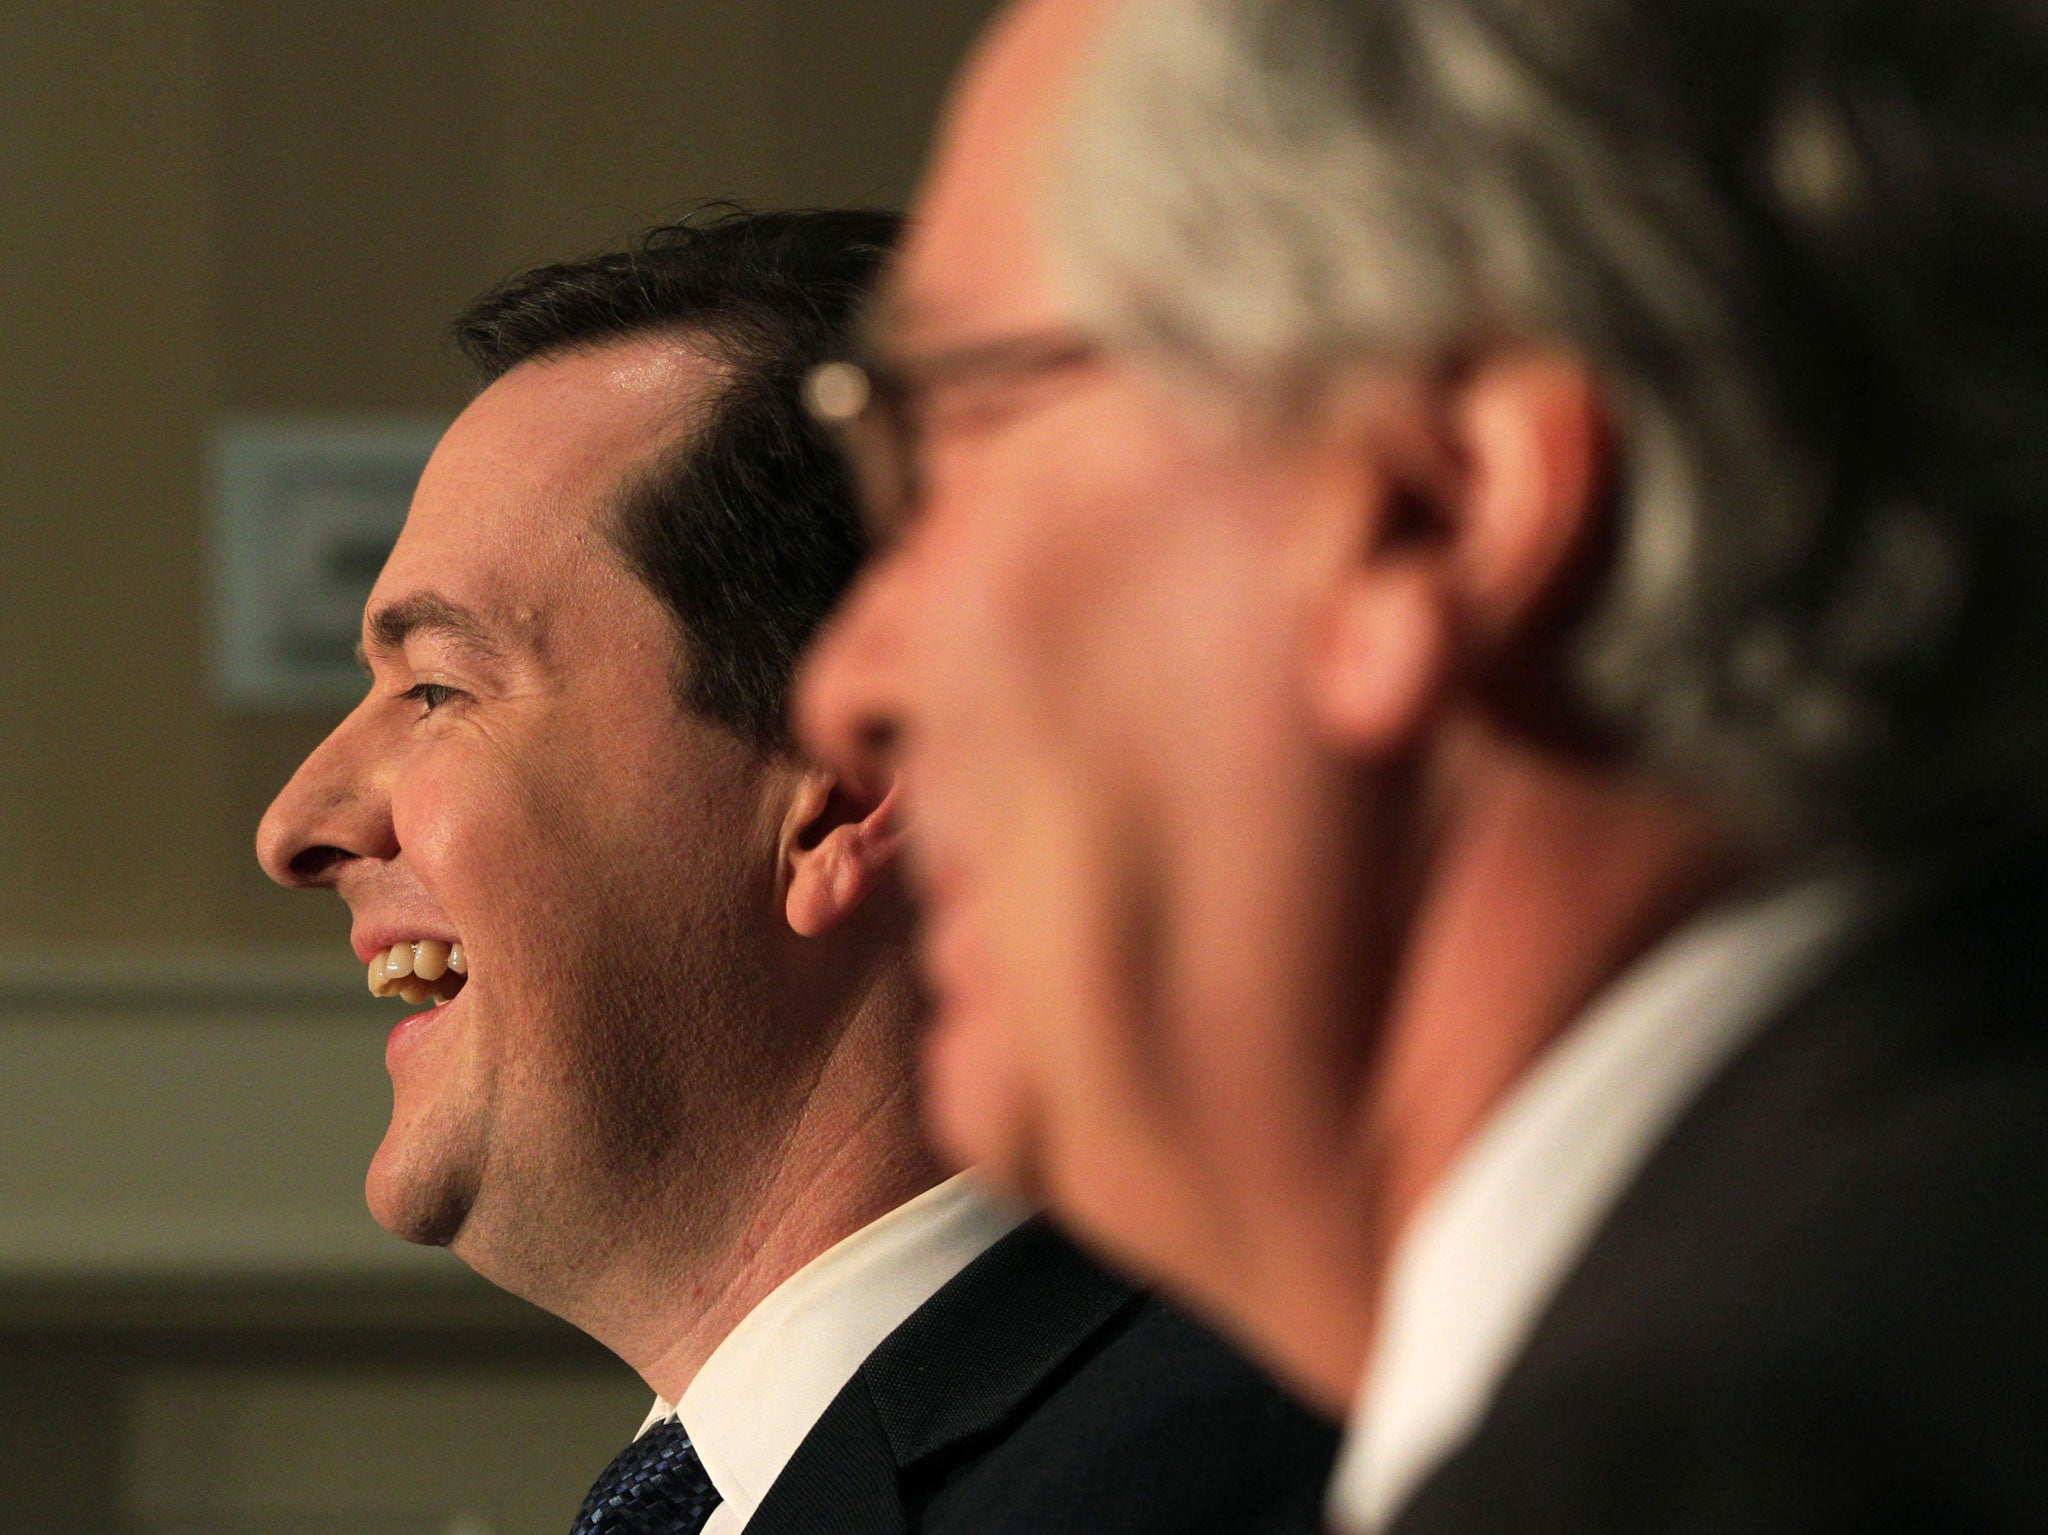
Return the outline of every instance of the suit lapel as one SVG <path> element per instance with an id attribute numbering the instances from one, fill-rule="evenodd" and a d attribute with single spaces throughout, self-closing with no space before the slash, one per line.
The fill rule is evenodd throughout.
<path id="1" fill-rule="evenodd" d="M 1588 1353 L 1609 1348 L 1616 1334 L 1633 1332 L 1669 1298 L 1680 1302 L 1710 1260 L 1747 1248 L 1790 1169 L 1824 1165 L 1859 1121 L 1859 1104 L 1955 1069 L 1975 1052 L 1999 1053 L 2001 1035 L 2032 1029 L 2043 987 L 2039 935 L 2048 921 L 2048 864 L 2030 857 L 1954 888 L 1936 889 L 1873 927 L 1704 1088 L 1648 1157 L 1553 1299 L 1503 1386 L 1503 1395 L 1527 1382 L 1580 1368 Z"/>
<path id="2" fill-rule="evenodd" d="M 2039 935 L 2048 929 L 2048 857 L 2029 847 L 1988 873 L 1930 893 L 1876 926 L 1707 1084 L 1647 1159 L 1545 1309 L 1473 1434 L 1420 1485 L 1393 1525 L 1394 1532 L 1466 1527 L 1459 1483 L 1501 1424 L 1520 1432 L 1553 1410 L 1559 1385 L 1607 1380 L 1643 1336 L 1699 1346 L 1719 1307 L 1742 1308 L 1750 1287 L 1727 1279 L 1729 1263 L 1780 1230 L 1796 1232 L 1805 1225 L 1803 1208 L 1779 1205 L 1779 1193 L 1801 1169 L 1849 1168 L 1865 1154 L 1866 1117 L 1921 1085 L 2039 1050 L 2039 1019 L 2048 1009 L 2048 976 Z M 1652 1380 L 1650 1400 L 1629 1408 L 1636 1416 L 1669 1404 L 1673 1395 Z M 1560 1458 L 1536 1454 L 1539 1470 L 1553 1472 Z"/>
<path id="3" fill-rule="evenodd" d="M 949 1283 L 884 1341 L 833 1402 L 768 1493 L 748 1527 L 749 1535 L 901 1535 L 908 1527 L 901 1489 L 903 1472 L 966 1442 L 993 1435 L 1027 1411 L 1101 1332 L 1139 1301 L 1139 1291 L 1091 1262 L 1042 1220 L 1034 1220 L 1004 1238 Z"/>
<path id="4" fill-rule="evenodd" d="M 907 1468 L 966 1439 L 994 1432 L 1023 1410 L 1099 1332 L 1139 1299 L 1135 1287 L 1089 1260 L 1041 1219 L 1029 1223 L 995 1245 L 885 1341 L 862 1369 L 898 1463 Z"/>
<path id="5" fill-rule="evenodd" d="M 907 1524 L 899 1488 L 899 1468 L 869 1390 L 858 1373 L 835 1399 L 772 1486 L 747 1526 L 748 1535 L 819 1535 L 828 1531 L 854 1535 L 905 1535 Z"/>

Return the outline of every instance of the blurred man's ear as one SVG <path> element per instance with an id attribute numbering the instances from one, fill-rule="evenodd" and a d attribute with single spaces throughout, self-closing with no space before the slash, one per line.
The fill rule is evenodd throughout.
<path id="1" fill-rule="evenodd" d="M 1463 472 L 1454 544 L 1458 596 L 1473 645 L 1512 645 L 1541 623 L 1605 543 L 1611 454 L 1610 425 L 1596 384 L 1583 361 L 1564 353 L 1521 351 L 1487 355 L 1461 377 L 1448 404 L 1448 419 Z"/>
<path id="2" fill-rule="evenodd" d="M 1541 629 L 1604 545 L 1610 454 L 1609 425 L 1595 383 L 1583 362 L 1564 354 L 1519 350 L 1486 355 L 1419 390 L 1395 392 L 1396 404 L 1375 406 L 1369 438 L 1378 502 L 1366 522 L 1360 553 L 1340 581 L 1311 661 L 1311 702 L 1322 728 L 1341 747 L 1370 755 L 1396 750 L 1419 734 L 1434 707 L 1462 670 L 1493 672 L 1543 640 Z"/>
<path id="3" fill-rule="evenodd" d="M 816 767 L 804 771 L 782 825 L 781 856 L 787 880 L 785 911 L 790 927 L 802 937 L 819 937 L 846 919 L 892 870 L 901 843 L 897 825 L 897 797 L 893 779 L 884 777 L 878 789 L 856 790 L 838 776 Z"/>

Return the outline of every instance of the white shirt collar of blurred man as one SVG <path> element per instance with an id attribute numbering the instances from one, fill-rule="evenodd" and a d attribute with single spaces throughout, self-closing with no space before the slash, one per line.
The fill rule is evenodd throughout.
<path id="1" fill-rule="evenodd" d="M 1847 874 L 1811 879 L 1707 913 L 1670 937 L 1603 994 L 1496 1112 L 1416 1218 L 1396 1254 L 1371 1367 L 1357 1397 L 1329 1494 L 1327 1516 L 1336 1535 L 1373 1535 L 1386 1528 L 1421 1484 L 1477 1426 L 1541 1315 L 1664 1134 L 1713 1078 L 1834 957 L 1880 897 L 1870 881 Z"/>
<path id="2" fill-rule="evenodd" d="M 964 1268 L 1025 1220 L 1026 1212 L 991 1195 L 972 1171 L 955 1175 L 842 1240 L 778 1286 L 719 1344 L 675 1405 L 658 1398 L 639 1432 L 673 1416 L 680 1419 L 721 1499 L 702 1535 L 735 1535 L 745 1527 L 773 1483 L 832 1402 L 878 1345 Z"/>

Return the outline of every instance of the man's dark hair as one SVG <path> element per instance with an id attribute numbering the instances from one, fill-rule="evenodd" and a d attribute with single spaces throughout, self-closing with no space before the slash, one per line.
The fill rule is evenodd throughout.
<path id="1" fill-rule="evenodd" d="M 838 354 L 902 220 L 894 214 L 865 210 L 750 212 L 721 204 L 646 233 L 629 249 L 540 268 L 511 279 L 473 304 L 454 324 L 455 340 L 485 386 L 525 361 L 647 336 L 674 335 L 724 370 L 688 436 L 623 490 L 610 534 L 630 568 L 675 612 L 690 645 L 689 704 L 766 750 L 788 747 L 787 694 L 796 658 L 852 578 L 866 549 L 851 483 L 835 451 L 807 415 L 800 393 L 809 368 Z"/>

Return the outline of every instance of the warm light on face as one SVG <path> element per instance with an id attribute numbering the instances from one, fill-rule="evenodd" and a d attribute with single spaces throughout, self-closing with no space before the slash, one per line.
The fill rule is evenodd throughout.
<path id="1" fill-rule="evenodd" d="M 758 840 L 765 780 L 757 753 L 680 704 L 681 642 L 672 615 L 625 567 L 604 533 L 609 491 L 666 444 L 672 431 L 675 349 L 664 345 L 522 365 L 483 394 L 442 443 L 368 606 L 363 649 L 373 675 L 366 700 L 307 763 L 265 819 L 265 863 L 288 882 L 330 884 L 348 901 L 371 988 L 428 1008 L 395 1029 L 387 1054 L 394 1090 L 393 1121 L 370 1169 L 370 1204 L 386 1226 L 417 1240 L 455 1243 L 473 1263 L 519 1266 L 506 1248 L 579 1229 L 608 1200 L 624 1209 L 630 1180 L 719 1137 L 722 1118 L 680 1091 L 664 1101 L 640 1088 L 695 1054 L 731 1055 L 734 1037 L 760 1032 L 748 979 L 770 963 L 775 891 Z"/>

